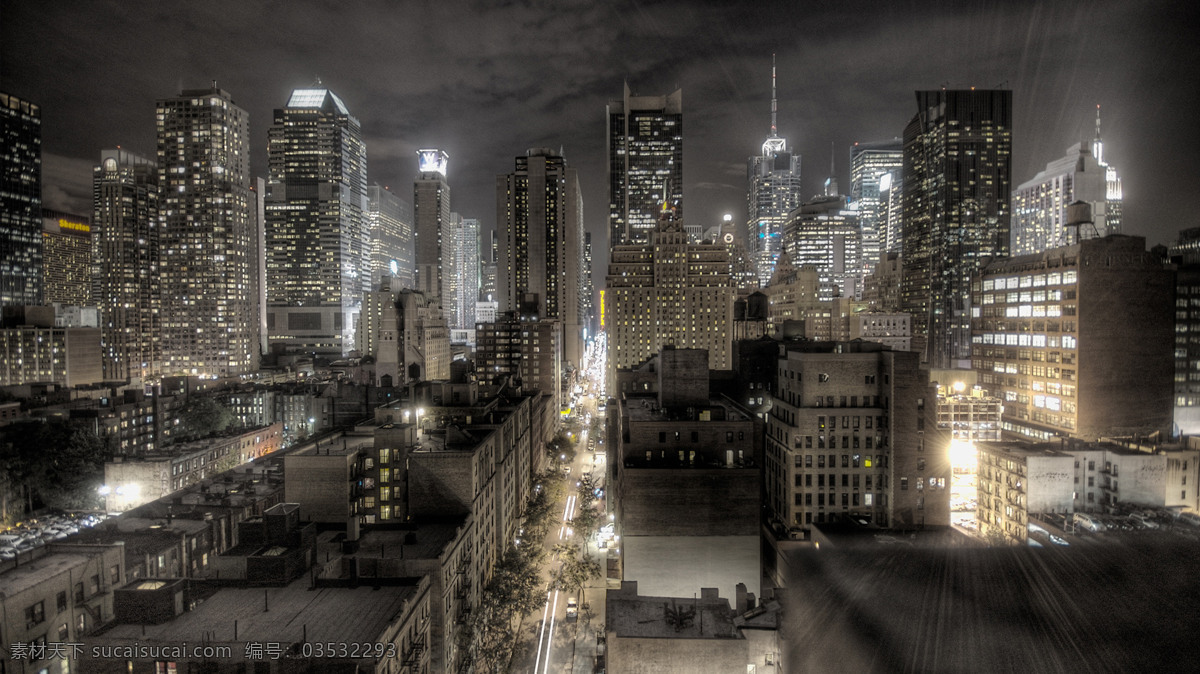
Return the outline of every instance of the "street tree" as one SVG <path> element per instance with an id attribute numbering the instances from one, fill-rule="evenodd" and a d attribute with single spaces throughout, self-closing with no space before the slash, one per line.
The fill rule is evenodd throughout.
<path id="1" fill-rule="evenodd" d="M 553 553 L 556 559 L 560 560 L 561 564 L 553 584 L 557 589 L 570 593 L 579 593 L 581 605 L 585 602 L 585 586 L 590 580 L 600 577 L 602 570 L 599 563 L 583 552 L 578 545 L 561 543 L 554 546 Z"/>
<path id="2" fill-rule="evenodd" d="M 188 400 L 180 411 L 179 416 L 180 427 L 184 439 L 195 439 L 204 437 L 224 431 L 235 423 L 237 419 L 230 409 L 210 396 L 194 396 Z"/>

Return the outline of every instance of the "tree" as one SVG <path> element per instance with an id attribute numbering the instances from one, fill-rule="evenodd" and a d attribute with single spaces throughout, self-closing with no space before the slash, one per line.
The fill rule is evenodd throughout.
<path id="1" fill-rule="evenodd" d="M 4 429 L 4 441 L 0 443 L 0 466 L 9 484 L 21 486 L 27 510 L 31 512 L 41 507 L 51 507 L 67 509 L 90 509 L 99 507 L 100 498 L 97 490 L 103 480 L 103 464 L 107 457 L 102 440 L 92 432 L 67 420 L 56 419 L 47 421 L 35 420 L 11 424 Z"/>
<path id="2" fill-rule="evenodd" d="M 560 560 L 561 564 L 553 585 L 563 591 L 570 593 L 578 592 L 580 596 L 580 604 L 584 604 L 584 590 L 586 583 L 595 578 L 600 577 L 602 570 L 599 563 L 588 555 L 584 554 L 578 545 L 562 543 L 554 545 L 553 555 Z"/>
<path id="3" fill-rule="evenodd" d="M 206 396 L 194 396 L 184 405 L 179 414 L 179 420 L 183 438 L 188 440 L 200 438 L 224 431 L 236 421 L 234 414 L 224 405 L 212 397 Z"/>
<path id="4" fill-rule="evenodd" d="M 501 672 L 510 658 L 515 640 L 517 619 L 536 610 L 540 605 L 544 587 L 537 563 L 536 546 L 520 546 L 510 545 L 493 570 L 493 576 L 481 592 L 479 606 L 473 610 L 467 628 L 459 633 L 459 643 L 472 672 Z"/>

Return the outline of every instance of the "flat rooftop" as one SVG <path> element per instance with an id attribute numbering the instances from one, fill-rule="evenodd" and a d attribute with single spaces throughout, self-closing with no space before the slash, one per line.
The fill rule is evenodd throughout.
<path id="1" fill-rule="evenodd" d="M 417 596 L 417 585 L 346 588 L 327 588 L 309 589 L 310 581 L 307 575 L 282 588 L 222 588 L 191 610 L 162 625 L 116 625 L 96 635 L 104 639 L 144 643 L 161 642 L 178 644 L 197 641 L 200 635 L 208 635 L 212 643 L 272 642 L 284 644 L 300 641 L 346 643 L 382 641 L 385 630 L 391 622 L 401 616 L 405 603 Z M 234 658 L 242 658 L 243 648 L 233 648 Z M 233 638 L 235 621 L 237 625 L 237 639 Z"/>
<path id="2" fill-rule="evenodd" d="M 85 564 L 93 556 L 82 553 L 72 552 L 51 552 L 32 561 L 24 563 L 0 574 L 0 596 L 9 597 L 68 572 L 68 570 Z"/>
<path id="3" fill-rule="evenodd" d="M 606 630 L 622 638 L 724 639 L 743 639 L 733 624 L 734 613 L 728 599 L 703 597 L 696 598 L 641 596 L 636 595 L 636 584 L 630 582 L 620 591 L 608 591 L 606 602 Z M 694 611 L 693 617 L 679 625 L 669 619 L 670 615 Z"/>
<path id="4" fill-rule="evenodd" d="M 660 407 L 656 397 L 629 397 L 623 403 L 622 410 L 629 418 L 631 422 L 652 422 L 675 421 L 692 423 L 699 420 L 700 414 L 706 410 L 711 411 L 711 420 L 729 422 L 751 422 L 753 417 L 722 396 L 710 396 L 706 405 L 694 407 L 695 417 L 689 417 L 686 410 L 678 410 Z"/>

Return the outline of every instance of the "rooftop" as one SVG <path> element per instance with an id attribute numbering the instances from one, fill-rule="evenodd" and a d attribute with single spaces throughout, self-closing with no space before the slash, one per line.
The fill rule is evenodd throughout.
<path id="1" fill-rule="evenodd" d="M 702 597 L 684 598 L 637 596 L 637 582 L 625 581 L 620 591 L 608 591 L 606 606 L 606 630 L 623 638 L 729 639 L 744 639 L 734 626 L 735 615 L 728 599 L 720 598 L 714 590 L 702 590 Z"/>
<path id="2" fill-rule="evenodd" d="M 310 642 L 356 643 L 382 641 L 387 626 L 403 615 L 405 603 L 415 598 L 418 592 L 417 585 L 346 588 L 321 588 L 310 590 L 310 579 L 306 576 L 282 588 L 222 588 L 206 599 L 193 610 L 161 625 L 116 625 L 100 633 L 101 638 L 144 643 L 163 642 L 176 644 L 196 640 L 199 635 L 207 635 L 212 643 L 270 642 L 288 644 L 306 639 Z M 234 647 L 234 655 L 241 656 L 243 649 Z M 236 622 L 237 640 L 233 637 Z"/>
<path id="3" fill-rule="evenodd" d="M 22 564 L 0 574 L 0 597 L 10 597 L 62 574 L 73 568 L 84 565 L 93 555 L 76 552 L 55 552 L 51 550 L 48 554 Z"/>

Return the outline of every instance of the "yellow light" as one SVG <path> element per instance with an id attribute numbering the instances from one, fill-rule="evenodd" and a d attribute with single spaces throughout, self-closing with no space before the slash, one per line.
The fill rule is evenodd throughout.
<path id="1" fill-rule="evenodd" d="M 955 439 L 951 441 L 949 448 L 949 458 L 951 463 L 952 469 L 969 472 L 975 472 L 978 460 L 978 453 L 976 448 L 970 440 Z"/>
<path id="2" fill-rule="evenodd" d="M 954 391 L 957 393 L 962 393 L 965 389 L 965 383 L 961 381 L 956 381 L 953 385 Z"/>

